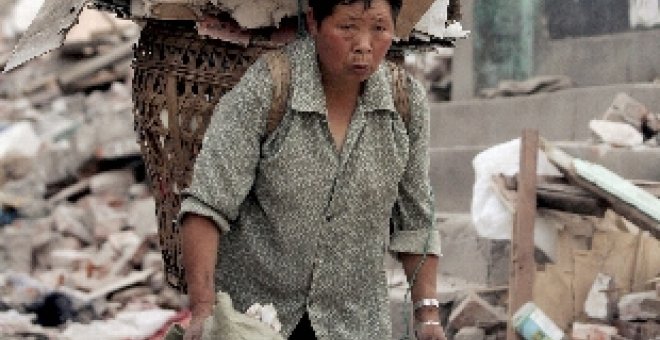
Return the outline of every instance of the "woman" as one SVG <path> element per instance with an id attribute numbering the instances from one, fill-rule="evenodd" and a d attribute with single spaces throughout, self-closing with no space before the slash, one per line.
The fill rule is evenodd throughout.
<path id="1" fill-rule="evenodd" d="M 265 61 L 259 60 L 251 67 L 234 89 L 221 99 L 204 138 L 203 147 L 197 159 L 191 187 L 185 192 L 179 219 L 182 225 L 183 258 L 193 318 L 185 339 L 198 339 L 204 318 L 211 313 L 216 288 L 229 293 L 237 310 L 245 311 L 253 303 L 274 303 L 282 325 L 282 334 L 290 339 L 358 340 L 391 339 L 391 331 L 383 257 L 387 250 L 397 253 L 409 278 L 415 277 L 412 293 L 418 340 L 444 339 L 435 297 L 438 256 L 440 252 L 438 234 L 434 229 L 433 202 L 428 175 L 428 109 L 424 89 L 416 82 L 409 78 L 410 121 L 405 123 L 394 108 L 388 70 L 382 63 L 392 41 L 395 19 L 401 0 L 310 0 L 307 21 L 310 36 L 295 42 L 284 50 L 291 63 L 292 78 L 287 113 L 274 131 L 266 136 L 266 123 L 271 105 L 272 83 Z"/>

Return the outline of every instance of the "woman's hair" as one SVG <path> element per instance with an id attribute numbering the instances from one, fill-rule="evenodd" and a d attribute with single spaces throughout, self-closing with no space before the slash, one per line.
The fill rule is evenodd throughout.
<path id="1" fill-rule="evenodd" d="M 337 5 L 349 5 L 358 2 L 363 2 L 365 9 L 369 8 L 371 6 L 372 0 L 309 0 L 309 6 L 312 10 L 313 15 L 316 22 L 320 25 L 322 21 L 333 13 L 334 9 Z M 384 0 L 390 4 L 392 12 L 392 16 L 395 21 L 400 9 L 402 5 L 402 0 Z"/>

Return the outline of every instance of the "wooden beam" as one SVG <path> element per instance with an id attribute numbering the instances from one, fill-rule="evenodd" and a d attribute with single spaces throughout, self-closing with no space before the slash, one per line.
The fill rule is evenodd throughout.
<path id="1" fill-rule="evenodd" d="M 526 129 L 523 133 L 521 143 L 518 194 L 518 201 L 516 207 L 515 217 L 511 241 L 511 254 L 509 288 L 509 318 L 507 329 L 507 340 L 523 339 L 515 331 L 511 321 L 513 314 L 525 303 L 532 300 L 533 294 L 534 275 L 536 270 L 534 259 L 534 224 L 536 213 L 536 173 L 538 149 L 538 131 Z"/>
<path id="2" fill-rule="evenodd" d="M 657 238 L 660 238 L 660 222 L 652 217 L 640 208 L 625 201 L 621 196 L 627 196 L 634 199 L 639 203 L 640 197 L 644 196 L 645 204 L 655 199 L 652 194 L 648 194 L 649 189 L 645 192 L 617 175 L 613 173 L 606 178 L 611 181 L 610 186 L 614 185 L 625 190 L 619 189 L 618 195 L 608 191 L 580 175 L 576 169 L 576 159 L 543 139 L 541 145 L 542 149 L 554 165 L 558 167 L 571 184 L 578 186 L 590 192 L 597 197 L 607 202 L 615 212 L 632 222 L 641 229 L 648 231 Z M 651 210 L 657 213 L 657 203 Z"/>
<path id="3" fill-rule="evenodd" d="M 537 208 L 542 208 L 558 210 L 578 214 L 602 217 L 608 207 L 608 203 L 583 188 L 569 184 L 564 177 L 559 177 L 537 176 Z M 495 191 L 500 197 L 507 208 L 512 212 L 516 209 L 509 209 L 509 205 L 513 205 L 517 200 L 518 181 L 517 176 L 505 176 L 500 174 L 493 177 Z"/>

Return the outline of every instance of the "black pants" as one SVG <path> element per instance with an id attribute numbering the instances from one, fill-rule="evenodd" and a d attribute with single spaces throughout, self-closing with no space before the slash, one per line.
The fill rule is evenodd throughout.
<path id="1" fill-rule="evenodd" d="M 315 340 L 317 339 L 314 332 L 313 328 L 312 328 L 308 313 L 305 313 L 301 319 L 292 333 L 288 340 Z"/>

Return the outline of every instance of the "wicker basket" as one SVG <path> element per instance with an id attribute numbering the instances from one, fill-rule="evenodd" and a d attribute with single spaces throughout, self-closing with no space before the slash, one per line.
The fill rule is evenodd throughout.
<path id="1" fill-rule="evenodd" d="M 156 202 L 156 212 L 159 223 L 159 235 L 165 267 L 167 283 L 182 291 L 186 291 L 183 268 L 181 264 L 181 244 L 175 220 L 180 207 L 180 191 L 188 186 L 191 180 L 194 161 L 201 147 L 202 139 L 214 108 L 220 97 L 232 88 L 251 64 L 265 51 L 279 47 L 273 44 L 244 47 L 218 40 L 204 39 L 197 34 L 193 22 L 149 21 L 143 31 L 135 49 L 133 93 L 135 127 Z"/>

